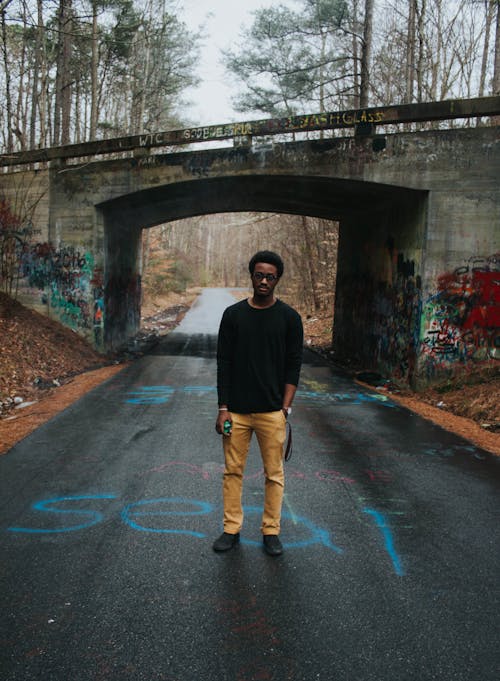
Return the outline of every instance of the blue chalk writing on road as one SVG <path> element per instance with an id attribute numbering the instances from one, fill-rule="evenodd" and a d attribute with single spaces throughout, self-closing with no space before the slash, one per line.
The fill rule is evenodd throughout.
<path id="1" fill-rule="evenodd" d="M 210 513 L 214 508 L 211 503 L 191 499 L 177 498 L 161 498 L 150 500 L 143 500 L 129 504 L 122 510 L 121 515 L 122 520 L 133 529 L 148 532 L 172 534 L 182 534 L 199 538 L 203 538 L 207 535 L 199 532 L 187 530 L 157 528 L 144 526 L 133 520 L 133 518 L 146 517 L 177 516 L 183 516 L 204 515 Z M 197 506 L 199 510 L 181 510 L 161 511 L 157 510 L 145 511 L 132 510 L 136 508 L 148 506 L 164 503 L 179 505 Z"/>
<path id="2" fill-rule="evenodd" d="M 216 392 L 215 386 L 186 386 L 182 388 L 182 391 L 188 393 L 200 393 L 198 394 L 215 393 L 215 390 Z"/>
<path id="3" fill-rule="evenodd" d="M 384 539 L 386 549 L 391 559 L 395 571 L 398 576 L 404 576 L 405 573 L 402 567 L 400 559 L 395 549 L 392 534 L 387 522 L 383 514 L 373 509 L 364 507 L 363 512 L 373 517 L 378 528 L 380 529 Z"/>
<path id="4" fill-rule="evenodd" d="M 131 397 L 126 400 L 127 403 L 134 404 L 164 404 L 170 400 L 174 392 L 173 388 L 169 386 L 144 386 L 135 391 L 131 391 L 126 394 L 131 395 L 135 395 L 138 397 Z"/>
<path id="5" fill-rule="evenodd" d="M 299 400 L 321 402 L 332 402 L 338 404 L 350 404 L 375 403 L 392 408 L 396 406 L 387 396 L 374 393 L 332 393 L 321 391 L 309 391 L 297 390 L 296 397 Z"/>
<path id="6" fill-rule="evenodd" d="M 215 386 L 185 386 L 176 388 L 166 385 L 164 386 L 142 386 L 133 391 L 129 391 L 125 394 L 133 396 L 126 399 L 126 403 L 133 404 L 146 404 L 156 405 L 168 403 L 175 392 L 193 394 L 201 396 L 216 392 Z M 351 404 L 374 403 L 393 408 L 397 405 L 386 396 L 375 393 L 332 393 L 324 391 L 313 391 L 297 390 L 296 397 L 299 401 L 320 403 Z"/>
<path id="7" fill-rule="evenodd" d="M 205 538 L 206 534 L 192 530 L 151 526 L 146 519 L 170 517 L 203 516 L 217 510 L 211 503 L 195 499 L 175 497 L 176 498 L 161 498 L 141 500 L 125 505 L 120 514 L 122 521 L 132 529 L 144 532 L 183 535 L 199 538 Z M 86 529 L 104 520 L 104 514 L 98 511 L 89 509 L 73 509 L 53 507 L 51 505 L 72 502 L 110 500 L 118 498 L 113 494 L 102 494 L 100 495 L 82 495 L 58 497 L 36 502 L 31 506 L 33 510 L 67 516 L 67 521 L 75 516 L 87 518 L 86 522 L 53 528 L 17 527 L 8 527 L 9 531 L 15 533 L 43 534 L 69 532 Z M 311 533 L 305 539 L 284 543 L 285 548 L 299 548 L 319 543 L 338 554 L 343 553 L 342 549 L 333 544 L 328 531 L 316 526 L 311 520 L 284 511 L 282 515 L 283 519 L 291 519 L 296 527 L 300 524 Z M 262 507 L 244 506 L 244 512 L 250 514 L 262 514 Z M 244 538 L 241 542 L 250 545 L 261 545 L 259 541 Z M 152 507 L 167 503 L 173 507 L 168 511 Z"/>
<path id="8" fill-rule="evenodd" d="M 295 525 L 301 523 L 311 531 L 311 536 L 306 539 L 293 542 L 284 542 L 283 545 L 286 548 L 301 548 L 312 544 L 319 543 L 339 554 L 343 554 L 343 550 L 332 543 L 329 533 L 324 529 L 318 527 L 307 519 L 290 513 L 286 511 L 282 511 L 282 519 L 291 519 Z M 252 514 L 262 514 L 262 507 L 244 506 L 243 509 L 245 513 Z M 244 538 L 241 538 L 240 543 L 252 545 L 260 545 L 261 542 Z"/>
<path id="9" fill-rule="evenodd" d="M 95 510 L 69 509 L 54 508 L 50 507 L 53 504 L 71 501 L 115 499 L 116 495 L 86 495 L 58 497 L 37 502 L 32 505 L 33 510 L 75 517 L 75 516 L 88 518 L 87 522 L 76 525 L 71 525 L 62 527 L 48 528 L 8 527 L 9 532 L 15 532 L 31 534 L 43 534 L 67 532 L 85 529 L 97 524 L 103 520 L 103 514 Z"/>
<path id="10" fill-rule="evenodd" d="M 195 530 L 154 526 L 153 518 L 205 516 L 219 509 L 212 504 L 205 501 L 180 497 L 166 497 L 141 500 L 127 504 L 123 508 L 120 514 L 122 521 L 133 530 L 152 533 L 182 535 L 205 539 L 206 534 Z M 68 523 L 77 520 L 81 520 L 75 524 L 59 525 L 51 528 L 45 527 L 12 526 L 6 529 L 11 533 L 38 534 L 50 534 L 79 531 L 92 527 L 104 520 L 104 513 L 88 508 L 68 508 L 64 505 L 70 502 L 86 502 L 118 499 L 115 494 L 91 494 L 87 495 L 61 496 L 35 502 L 30 509 L 47 514 L 53 514 L 60 522 L 63 517 Z M 305 538 L 283 543 L 286 549 L 307 547 L 313 544 L 321 544 L 335 553 L 342 554 L 343 550 L 332 542 L 330 533 L 325 529 L 317 526 L 309 519 L 284 511 L 281 518 L 292 520 L 295 529 L 299 524 L 310 532 Z M 364 507 L 363 512 L 373 518 L 377 527 L 381 532 L 386 550 L 391 560 L 395 573 L 399 576 L 404 576 L 405 572 L 395 548 L 392 533 L 385 516 L 375 509 Z M 263 509 L 259 506 L 243 506 L 245 514 L 262 514 Z M 241 543 L 252 546 L 260 546 L 260 541 L 242 537 Z M 162 504 L 171 506 L 167 511 L 157 507 Z"/>

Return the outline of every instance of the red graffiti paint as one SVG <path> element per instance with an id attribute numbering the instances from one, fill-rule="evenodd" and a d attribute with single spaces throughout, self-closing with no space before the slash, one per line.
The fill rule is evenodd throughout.
<path id="1" fill-rule="evenodd" d="M 457 268 L 452 272 L 442 274 L 438 279 L 438 292 L 427 301 L 426 313 L 428 324 L 422 344 L 422 352 L 435 361 L 448 365 L 453 362 L 460 361 L 498 359 L 500 347 L 500 253 L 487 257 L 473 257 L 463 266 Z"/>
<path id="2" fill-rule="evenodd" d="M 483 272 L 481 271 L 472 273 L 472 294 L 474 303 L 463 325 L 463 329 L 471 329 L 475 327 L 485 328 L 500 327 L 500 272 Z"/>

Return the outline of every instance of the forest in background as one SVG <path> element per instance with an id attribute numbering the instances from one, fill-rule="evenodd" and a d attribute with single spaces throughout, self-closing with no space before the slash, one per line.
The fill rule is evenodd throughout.
<path id="1" fill-rule="evenodd" d="M 143 296 L 149 298 L 171 293 L 182 293 L 190 286 L 228 287 L 249 289 L 250 285 L 248 263 L 253 254 L 259 250 L 274 250 L 281 255 L 285 263 L 285 271 L 277 294 L 303 313 L 319 314 L 332 317 L 334 301 L 338 243 L 338 223 L 318 218 L 268 213 L 230 213 L 204 216 L 173 222 L 143 231 L 142 265 L 143 275 Z"/>
<path id="2" fill-rule="evenodd" d="M 235 91 L 235 108 L 245 114 L 276 116 L 495 94 L 500 93 L 500 0 L 288 0 L 282 4 L 263 1 L 263 8 L 253 13 L 253 19 L 222 56 Z M 0 94 L 3 105 L 0 110 L 0 153 L 158 131 L 202 122 L 190 121 L 186 92 L 198 83 L 197 67 L 201 52 L 204 31 L 190 32 L 183 21 L 183 3 L 179 0 L 0 0 Z"/>

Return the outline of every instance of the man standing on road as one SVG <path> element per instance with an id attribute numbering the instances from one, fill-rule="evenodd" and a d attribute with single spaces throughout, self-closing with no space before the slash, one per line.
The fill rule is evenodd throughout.
<path id="1" fill-rule="evenodd" d="M 274 296 L 274 290 L 283 272 L 283 262 L 279 255 L 270 251 L 260 251 L 248 262 L 253 288 L 253 296 L 228 307 L 224 312 L 219 329 L 217 356 L 217 382 L 219 409 L 215 430 L 222 435 L 225 461 L 223 488 L 224 513 L 222 534 L 212 546 L 215 551 L 227 551 L 239 542 L 239 535 L 243 522 L 242 496 L 243 476 L 252 434 L 256 433 L 263 462 L 265 478 L 265 495 L 261 529 L 264 549 L 269 555 L 278 556 L 283 550 L 279 537 L 284 484 L 283 448 L 286 435 L 286 423 L 298 384 L 302 360 L 303 330 L 301 318 L 295 310 Z M 224 430 L 225 421 L 229 427 Z"/>

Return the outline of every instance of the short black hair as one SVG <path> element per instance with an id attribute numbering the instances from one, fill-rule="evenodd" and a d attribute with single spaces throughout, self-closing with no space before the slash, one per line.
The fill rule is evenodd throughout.
<path id="1" fill-rule="evenodd" d="M 253 256 L 249 262 L 249 271 L 252 276 L 254 271 L 256 264 L 260 262 L 274 265 L 277 269 L 278 277 L 282 276 L 284 269 L 284 265 L 283 261 L 280 256 L 276 253 L 268 250 L 264 250 L 258 252 Z"/>

